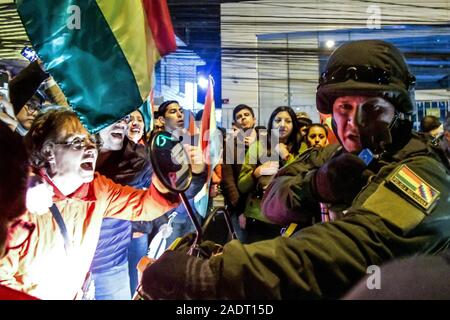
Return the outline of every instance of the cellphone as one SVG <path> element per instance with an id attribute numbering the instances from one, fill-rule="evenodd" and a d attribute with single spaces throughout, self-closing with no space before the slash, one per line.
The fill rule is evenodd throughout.
<path id="1" fill-rule="evenodd" d="M 21 55 L 25 57 L 25 58 L 31 62 L 35 61 L 37 59 L 37 55 L 35 51 L 31 48 L 27 46 L 25 46 L 21 51 Z"/>

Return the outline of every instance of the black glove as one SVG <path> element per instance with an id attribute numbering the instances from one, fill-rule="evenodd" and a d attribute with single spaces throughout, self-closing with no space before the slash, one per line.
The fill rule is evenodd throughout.
<path id="1" fill-rule="evenodd" d="M 141 283 L 141 289 L 143 294 L 149 298 L 154 300 L 163 299 L 216 299 L 216 290 L 217 280 L 209 266 L 209 261 L 207 260 L 188 255 L 181 251 L 167 251 L 157 260 L 146 268 L 143 273 Z"/>
<path id="2" fill-rule="evenodd" d="M 223 247 L 221 245 L 209 240 L 205 240 L 198 244 L 194 249 L 193 255 L 206 259 L 210 258 L 211 256 L 222 252 Z M 180 239 L 180 240 L 172 250 L 183 252 L 186 254 L 191 250 L 193 244 L 196 237 L 196 233 L 192 232 L 193 233 L 189 233 Z"/>
<path id="3" fill-rule="evenodd" d="M 358 193 L 366 183 L 369 173 L 366 169 L 366 164 L 356 155 L 349 153 L 343 153 L 338 156 L 331 159 L 318 169 L 313 176 L 311 180 L 311 186 L 313 195 L 321 202 L 330 203 L 343 203 L 350 204 Z"/>

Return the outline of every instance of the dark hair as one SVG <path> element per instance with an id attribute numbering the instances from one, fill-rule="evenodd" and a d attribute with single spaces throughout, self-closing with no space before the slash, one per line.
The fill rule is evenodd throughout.
<path id="1" fill-rule="evenodd" d="M 325 132 L 325 136 L 328 137 L 328 131 L 326 126 L 320 123 L 313 123 L 306 128 L 305 133 L 305 140 L 304 140 L 308 146 L 309 147 L 310 147 L 309 142 L 307 138 L 309 134 L 310 129 L 314 127 L 318 127 L 322 128 Z"/>
<path id="2" fill-rule="evenodd" d="M 306 128 L 305 134 L 306 133 L 305 135 L 307 136 L 308 135 L 311 128 L 315 127 L 319 127 L 323 129 L 325 132 L 327 137 L 328 135 L 328 133 L 327 126 L 320 123 L 314 123 L 310 125 Z"/>
<path id="3" fill-rule="evenodd" d="M 19 135 L 13 132 L 7 125 L 0 121 L 0 174 L 1 178 L 0 185 L 0 220 L 5 220 L 10 221 L 22 215 L 26 211 L 25 200 L 29 168 L 28 155 L 22 139 Z M 0 234 L 0 239 L 4 236 Z"/>
<path id="4" fill-rule="evenodd" d="M 233 120 L 236 121 L 236 117 L 237 113 L 244 109 L 245 109 L 249 110 L 252 116 L 255 117 L 253 109 L 249 106 L 244 104 L 238 104 L 233 110 Z"/>
<path id="5" fill-rule="evenodd" d="M 304 128 L 302 127 L 308 126 L 312 124 L 312 120 L 311 120 L 307 118 L 297 118 L 297 122 L 299 126 L 299 128 Z"/>
<path id="6" fill-rule="evenodd" d="M 42 149 L 45 143 L 55 139 L 59 131 L 69 122 L 75 125 L 75 124 L 80 122 L 76 114 L 72 110 L 62 107 L 53 107 L 55 108 L 50 108 L 36 117 L 30 129 L 24 138 L 25 145 L 30 157 L 31 163 L 34 167 L 39 169 L 45 166 L 47 161 L 46 155 L 42 154 Z"/>
<path id="7" fill-rule="evenodd" d="M 267 138 L 268 144 L 268 153 L 270 153 L 271 147 L 271 132 L 273 128 L 273 121 L 277 114 L 281 112 L 287 112 L 291 119 L 293 127 L 291 132 L 287 140 L 287 144 L 291 145 L 291 154 L 297 154 L 300 148 L 300 143 L 298 137 L 299 128 L 295 112 L 291 107 L 285 106 L 280 106 L 275 109 L 272 113 L 269 120 L 268 127 L 268 140 Z"/>
<path id="8" fill-rule="evenodd" d="M 439 127 L 441 124 L 440 120 L 437 117 L 429 115 L 430 116 L 426 116 L 423 118 L 422 119 L 420 123 L 420 130 L 421 132 L 425 132 L 427 133 Z"/>
<path id="9" fill-rule="evenodd" d="M 174 100 L 167 100 L 169 101 L 165 101 L 159 106 L 158 110 L 159 116 L 165 117 L 165 113 L 167 108 L 168 108 L 170 104 L 175 103 L 179 105 L 180 105 L 178 101 Z"/>
<path id="10" fill-rule="evenodd" d="M 143 143 L 147 143 L 147 135 L 146 124 L 145 117 L 142 111 L 139 108 L 137 109 L 130 113 L 130 114 L 136 111 L 140 113 L 143 121 L 144 122 L 143 133 L 142 137 L 140 138 L 145 142 Z"/>

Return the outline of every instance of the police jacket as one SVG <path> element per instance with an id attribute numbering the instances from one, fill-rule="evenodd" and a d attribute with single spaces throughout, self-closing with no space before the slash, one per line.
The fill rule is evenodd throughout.
<path id="1" fill-rule="evenodd" d="M 216 280 L 216 294 L 218 298 L 308 299 L 321 298 L 339 298 L 370 270 L 370 266 L 379 265 L 394 258 L 422 253 L 437 254 L 450 246 L 450 179 L 449 170 L 423 139 L 414 134 L 408 143 L 400 150 L 381 163 L 380 168 L 358 194 L 342 219 L 318 224 L 302 229 L 291 237 L 281 237 L 248 245 L 244 245 L 234 240 L 225 245 L 221 254 L 212 257 L 208 262 Z M 305 165 L 312 166 L 307 160 L 299 160 L 287 166 L 300 174 L 286 177 L 281 172 L 274 180 L 265 195 L 263 210 L 266 215 L 268 210 L 279 210 L 283 213 L 292 213 L 312 201 L 303 193 L 301 176 Z M 428 209 L 416 203 L 420 200 L 425 207 L 429 203 Z M 406 173 L 412 177 L 401 177 Z M 420 194 L 423 190 L 428 195 Z"/>

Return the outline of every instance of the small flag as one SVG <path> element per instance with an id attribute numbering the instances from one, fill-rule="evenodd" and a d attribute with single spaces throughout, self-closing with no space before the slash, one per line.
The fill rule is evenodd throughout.
<path id="1" fill-rule="evenodd" d="M 87 129 L 94 133 L 132 112 L 142 105 L 150 93 L 154 64 L 163 56 L 176 50 L 175 38 L 166 0 L 30 0 L 17 0 L 17 8 L 23 24 L 30 40 L 45 68 L 53 77 L 62 90 L 71 106 Z"/>
<path id="2" fill-rule="evenodd" d="M 215 113 L 215 108 L 213 92 L 213 84 L 212 77 L 209 77 L 209 82 L 205 100 L 203 115 L 200 129 L 199 146 L 203 153 L 207 168 L 207 182 L 200 191 L 194 198 L 194 204 L 197 211 L 202 217 L 206 217 L 208 207 L 209 193 L 209 189 L 213 170 L 220 161 L 221 151 L 221 143 L 219 131 L 217 129 Z"/>
<path id="3" fill-rule="evenodd" d="M 149 96 L 148 97 L 142 106 L 139 108 L 144 117 L 145 128 L 147 133 L 149 133 L 153 130 L 154 124 L 154 114 L 153 89 L 152 89 Z"/>
<path id="4" fill-rule="evenodd" d="M 414 172 L 406 165 L 401 165 L 387 180 L 400 191 L 402 195 L 406 197 L 414 203 L 425 210 L 427 213 L 431 211 L 434 206 L 439 198 L 440 192 L 427 183 Z"/>

